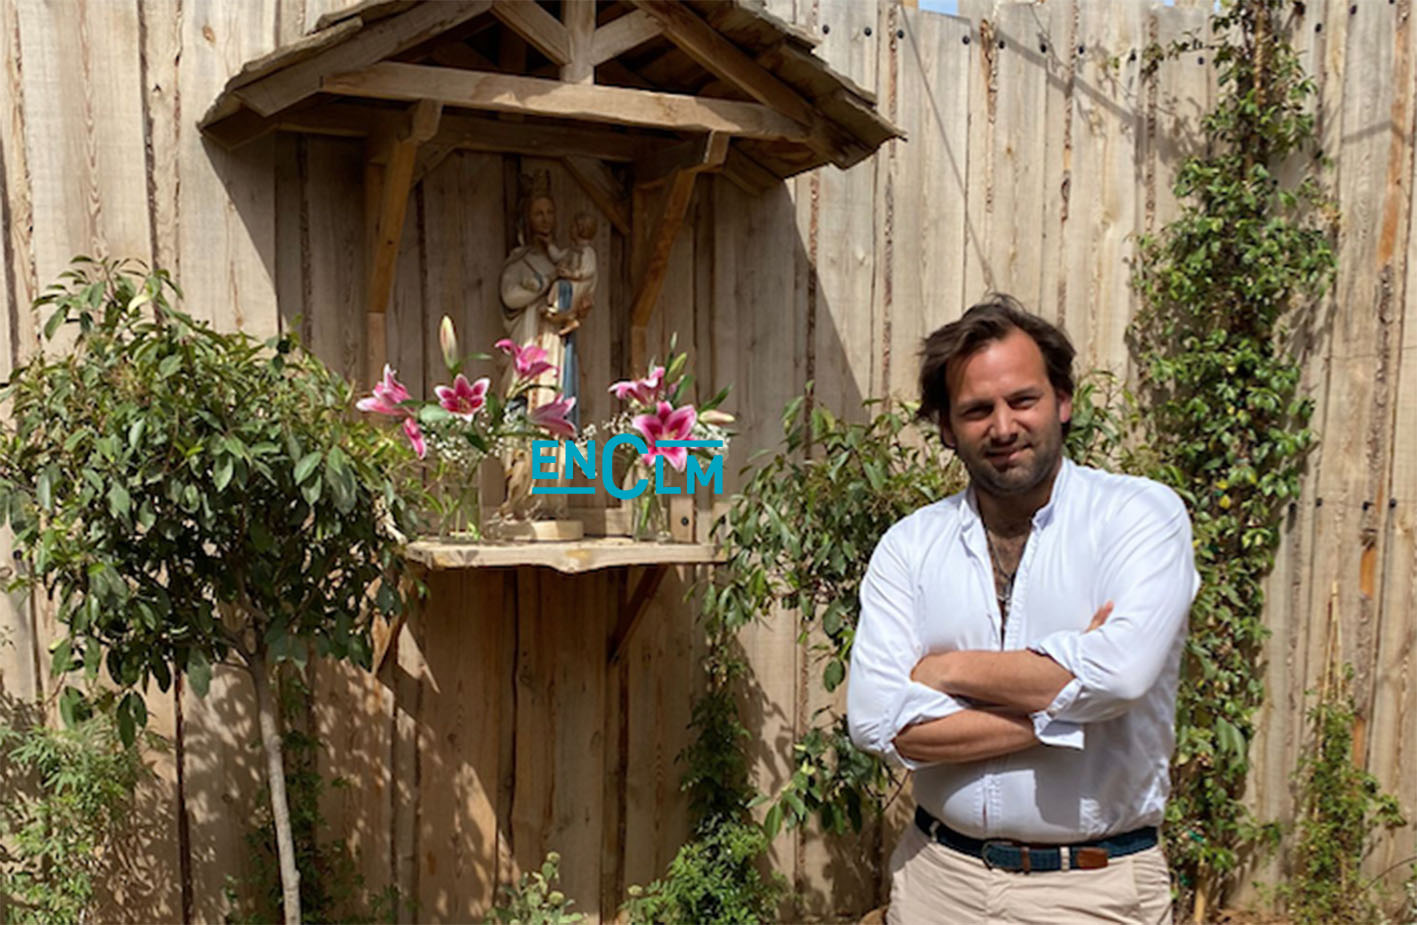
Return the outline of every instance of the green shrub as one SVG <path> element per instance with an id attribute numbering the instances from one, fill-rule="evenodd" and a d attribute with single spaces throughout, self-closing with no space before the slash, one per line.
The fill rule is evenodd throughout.
<path id="1" fill-rule="evenodd" d="M 111 713 L 111 700 L 103 702 L 89 718 L 63 730 L 44 726 L 37 709 L 5 700 L 6 719 L 0 725 L 0 851 L 0 922 L 17 923 L 75 922 L 93 919 L 98 887 L 109 872 L 130 820 L 136 786 L 152 773 L 142 764 L 137 744 L 121 743 Z"/>

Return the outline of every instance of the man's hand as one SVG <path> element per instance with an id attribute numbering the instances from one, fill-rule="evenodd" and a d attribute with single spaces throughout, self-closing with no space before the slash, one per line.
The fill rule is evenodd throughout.
<path id="1" fill-rule="evenodd" d="M 1094 614 L 1087 628 L 1084 632 L 1090 632 L 1099 628 L 1103 625 L 1114 609 L 1114 603 L 1109 600 Z"/>

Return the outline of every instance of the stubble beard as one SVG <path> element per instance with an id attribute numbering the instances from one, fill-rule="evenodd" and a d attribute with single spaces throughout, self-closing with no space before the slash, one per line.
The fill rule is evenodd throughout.
<path id="1" fill-rule="evenodd" d="M 998 497 L 1010 497 L 1024 494 L 1038 487 L 1053 474 L 1061 458 L 1061 427 L 1058 427 L 1051 435 L 1026 447 L 1030 452 L 1018 463 L 1002 471 L 995 468 L 982 448 L 978 452 L 958 453 L 977 489 Z"/>

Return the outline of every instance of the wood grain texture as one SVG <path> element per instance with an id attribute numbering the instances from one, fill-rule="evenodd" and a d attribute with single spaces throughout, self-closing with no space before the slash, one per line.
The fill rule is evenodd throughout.
<path id="1" fill-rule="evenodd" d="M 1179 209 L 1169 183 L 1183 156 L 1199 149 L 1198 120 L 1214 95 L 1213 68 L 1191 52 L 1141 75 L 1130 50 L 1204 31 L 1208 4 L 1158 6 L 1061 0 L 1040 4 L 962 0 L 962 18 L 841 1 L 771 0 L 769 11 L 808 30 L 830 67 L 860 84 L 910 135 L 847 173 L 829 168 L 782 183 L 759 172 L 745 190 L 721 178 L 704 179 L 690 200 L 645 339 L 662 356 L 671 331 L 692 351 L 700 398 L 731 382 L 739 426 L 725 480 L 756 450 L 777 445 L 780 408 L 814 375 L 820 403 L 850 413 L 862 397 L 914 391 L 913 347 L 991 285 L 1015 290 L 1073 333 L 1085 366 L 1125 363 L 1129 234 L 1159 227 Z M 359 781 L 324 802 L 371 884 L 390 882 L 427 903 L 417 919 L 465 919 L 482 913 L 493 888 L 559 845 L 578 909 L 612 917 L 627 885 L 661 876 L 688 824 L 676 764 L 703 644 L 673 578 L 657 594 L 618 675 L 596 678 L 569 661 L 572 646 L 603 650 L 623 571 L 569 577 L 507 569 L 437 578 L 441 611 L 404 629 L 381 680 L 323 671 L 317 721 L 332 745 L 324 768 Z M 299 324 L 319 356 L 354 376 L 363 348 L 364 249 L 363 140 L 269 134 L 231 153 L 203 141 L 194 124 L 241 65 L 306 32 L 345 0 L 0 3 L 0 240 L 4 246 L 0 367 L 38 345 L 32 296 L 78 251 L 142 256 L 174 270 L 197 317 L 262 335 Z M 1360 668 L 1362 757 L 1412 816 L 1417 814 L 1411 763 L 1417 731 L 1412 599 L 1417 578 L 1417 473 L 1412 470 L 1417 323 L 1411 323 L 1413 56 L 1410 4 L 1327 2 L 1309 4 L 1295 38 L 1320 88 L 1318 126 L 1343 214 L 1338 287 L 1309 327 L 1294 332 L 1320 438 L 1266 589 L 1268 700 L 1261 714 L 1249 797 L 1261 819 L 1290 818 L 1289 775 L 1305 745 L 1304 694 L 1321 664 L 1327 588 L 1338 580 L 1346 655 Z M 450 313 L 468 353 L 501 336 L 494 280 L 509 246 L 507 176 L 535 166 L 550 169 L 564 227 L 577 209 L 600 210 L 558 160 L 569 153 L 623 165 L 648 153 L 616 128 L 596 135 L 454 113 L 435 142 L 474 148 L 430 164 L 409 197 L 384 330 L 390 358 L 415 395 L 443 380 L 436 324 Z M 183 698 L 197 919 L 222 918 L 224 877 L 243 868 L 242 823 L 265 794 L 244 679 L 221 671 L 207 699 Z M 791 766 L 787 747 L 821 699 L 787 613 L 743 637 L 758 682 L 750 705 L 759 785 L 775 790 Z M 618 411 L 602 384 L 627 374 L 630 290 L 625 232 L 602 219 L 595 246 L 605 268 L 583 339 L 586 421 Z M 784 917 L 862 912 L 871 890 L 841 863 L 841 848 L 812 833 L 779 836 L 774 857 L 803 897 Z M 0 601 L 0 622 L 20 645 L 0 655 L 0 686 L 29 697 L 48 685 L 41 653 L 56 630 L 48 609 Z M 174 852 L 154 841 L 142 871 L 164 887 L 111 900 L 154 919 L 171 918 Z M 650 36 L 649 18 L 635 12 L 596 31 L 591 52 Z M 1370 874 L 1411 853 L 1411 826 L 1379 840 Z M 502 621 L 473 626 L 458 607 L 495 600 Z M 859 856 L 885 857 L 903 821 L 897 818 Z M 369 128 L 332 117 L 325 129 L 362 136 Z M 172 790 L 156 790 L 154 819 L 171 812 Z M 716 26 L 740 15 L 726 8 L 704 14 Z M 581 751 L 598 771 L 569 775 Z M 1284 856 L 1255 874 L 1273 883 Z M 157 705 L 152 721 L 168 729 L 172 712 Z M 387 20 L 414 8 L 367 8 Z"/>

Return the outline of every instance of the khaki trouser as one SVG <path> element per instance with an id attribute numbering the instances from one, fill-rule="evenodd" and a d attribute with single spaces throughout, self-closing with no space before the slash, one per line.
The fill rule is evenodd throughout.
<path id="1" fill-rule="evenodd" d="M 933 842 L 912 824 L 908 826 L 891 859 L 891 899 L 887 915 L 887 925 L 1090 925 L 1094 923 L 1124 923 L 1128 925 L 1171 925 L 1169 874 L 1160 846 L 1111 860 L 1106 868 L 1026 873 L 987 869 L 981 860 Z"/>

